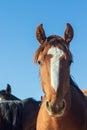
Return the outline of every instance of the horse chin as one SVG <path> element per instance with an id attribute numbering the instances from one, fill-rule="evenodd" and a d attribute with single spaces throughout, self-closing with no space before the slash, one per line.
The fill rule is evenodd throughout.
<path id="1" fill-rule="evenodd" d="M 57 105 L 52 107 L 49 102 L 46 102 L 46 109 L 49 115 L 53 117 L 62 117 L 64 115 L 66 107 L 66 102 L 63 98 L 61 105 L 59 106 Z"/>

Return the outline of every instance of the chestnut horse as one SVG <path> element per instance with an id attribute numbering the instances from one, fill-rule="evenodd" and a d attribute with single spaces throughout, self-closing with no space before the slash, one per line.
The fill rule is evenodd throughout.
<path id="1" fill-rule="evenodd" d="M 7 86 L 6 90 L 1 90 L 0 93 L 0 130 L 35 130 L 36 128 L 36 122 L 38 113 L 40 106 L 41 101 L 37 101 L 32 98 L 28 98 L 23 100 L 21 100 L 13 95 L 11 93 L 11 87 L 8 83 Z"/>
<path id="2" fill-rule="evenodd" d="M 76 84 L 72 79 L 70 75 L 70 66 L 72 62 L 72 55 L 69 49 L 70 43 L 73 38 L 74 32 L 72 27 L 68 22 L 63 37 L 55 35 L 52 35 L 48 37 L 47 38 L 44 30 L 42 24 L 39 25 L 36 30 L 36 37 L 40 44 L 40 46 L 37 50 L 35 54 L 34 60 L 39 64 L 40 64 L 40 75 L 41 79 L 42 89 L 45 95 L 42 102 L 38 116 L 37 121 L 37 127 L 36 125 L 37 130 L 87 130 L 87 98 L 82 92 Z"/>
<path id="3" fill-rule="evenodd" d="M 85 96 L 87 96 L 87 90 L 82 90 Z"/>

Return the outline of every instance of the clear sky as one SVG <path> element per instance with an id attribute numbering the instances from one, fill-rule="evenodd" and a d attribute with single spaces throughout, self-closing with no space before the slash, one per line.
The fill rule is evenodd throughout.
<path id="1" fill-rule="evenodd" d="M 29 97 L 33 97 L 38 100 L 39 100 L 42 94 L 43 94 L 41 88 L 39 73 L 39 66 L 34 64 L 33 61 L 33 57 L 35 52 L 39 45 L 35 35 L 36 27 L 41 23 L 43 23 L 43 26 L 45 30 L 47 36 L 54 34 L 58 35 L 63 36 L 64 31 L 66 26 L 67 21 L 68 22 L 73 26 L 74 30 L 74 37 L 71 43 L 70 49 L 73 55 L 73 59 L 74 61 L 72 65 L 71 66 L 71 76 L 72 74 L 74 80 L 78 85 L 81 89 L 87 89 L 87 0 L 34 0 L 0 0 L 0 89 L 5 89 L 8 82 L 12 87 L 12 93 L 18 97 L 22 99 Z"/>

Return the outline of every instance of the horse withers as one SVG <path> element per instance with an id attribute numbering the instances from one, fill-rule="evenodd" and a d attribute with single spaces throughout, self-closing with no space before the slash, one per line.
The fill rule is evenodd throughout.
<path id="1" fill-rule="evenodd" d="M 42 89 L 45 95 L 43 99 L 42 105 L 41 105 L 37 120 L 37 130 L 87 130 L 87 98 L 78 87 L 74 81 L 72 79 L 70 75 L 70 66 L 72 62 L 72 55 L 69 49 L 70 43 L 73 38 L 74 34 L 74 32 L 72 27 L 68 22 L 63 37 L 55 35 L 52 35 L 48 37 L 47 38 L 42 24 L 39 25 L 36 30 L 36 37 L 40 44 L 40 46 L 37 50 L 35 54 L 34 60 L 40 65 L 40 75 L 41 79 Z"/>

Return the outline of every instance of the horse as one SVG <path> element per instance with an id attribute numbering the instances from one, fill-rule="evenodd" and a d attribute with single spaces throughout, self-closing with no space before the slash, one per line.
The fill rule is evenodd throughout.
<path id="1" fill-rule="evenodd" d="M 36 128 L 36 122 L 37 116 L 39 109 L 40 105 L 39 107 L 40 102 L 33 99 L 33 98 L 29 98 L 27 99 L 22 101 L 18 100 L 6 100 L 0 101 L 0 130 L 35 130 Z"/>
<path id="2" fill-rule="evenodd" d="M 87 96 L 87 90 L 82 90 L 85 96 Z"/>
<path id="3" fill-rule="evenodd" d="M 72 27 L 70 23 L 66 23 L 66 28 L 64 32 L 64 36 L 52 35 L 51 35 L 47 37 L 45 31 L 43 27 L 43 24 L 38 25 L 38 27 L 36 29 L 36 37 L 38 41 L 40 44 L 39 48 L 36 51 L 34 57 L 34 62 L 39 64 L 40 66 L 40 74 L 42 90 L 44 94 L 44 95 L 40 109 L 38 114 L 37 121 L 36 129 L 39 130 L 87 130 L 87 98 L 80 89 L 76 83 L 75 83 L 70 74 L 70 66 L 73 61 L 73 58 L 70 49 L 69 50 L 71 40 L 73 39 L 74 33 L 73 27 Z"/>
<path id="4" fill-rule="evenodd" d="M 35 130 L 36 128 L 36 122 L 38 113 L 40 106 L 41 101 L 36 101 L 35 99 L 31 98 L 29 98 L 22 100 L 18 98 L 11 94 L 11 87 L 8 83 L 6 90 L 4 90 L 0 91 L 0 100 L 1 98 L 0 103 L 0 130 Z"/>

